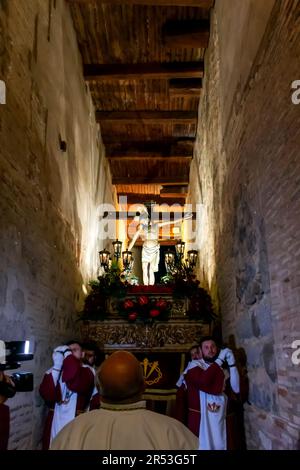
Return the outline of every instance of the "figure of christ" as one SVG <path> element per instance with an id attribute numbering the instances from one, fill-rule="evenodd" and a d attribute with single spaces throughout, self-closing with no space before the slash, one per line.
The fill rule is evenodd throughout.
<path id="1" fill-rule="evenodd" d="M 139 237 L 141 237 L 143 241 L 142 252 L 142 260 L 143 282 L 144 285 L 155 285 L 155 274 L 158 270 L 160 254 L 160 246 L 158 241 L 159 237 L 159 230 L 161 227 L 181 222 L 192 217 L 192 214 L 188 214 L 183 218 L 172 221 L 168 221 L 156 223 L 151 221 L 148 215 L 148 211 L 145 207 L 141 215 L 142 215 L 141 222 L 138 227 L 138 229 L 133 237 L 131 242 L 128 247 L 129 252 L 130 251 Z"/>

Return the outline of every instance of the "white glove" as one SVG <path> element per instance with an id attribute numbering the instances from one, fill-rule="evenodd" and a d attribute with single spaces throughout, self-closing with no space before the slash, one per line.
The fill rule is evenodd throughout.
<path id="1" fill-rule="evenodd" d="M 231 349 L 227 348 L 225 348 L 226 353 L 225 358 L 227 363 L 229 367 L 233 367 L 235 364 L 235 358 L 233 353 Z"/>
<path id="2" fill-rule="evenodd" d="M 55 369 L 57 370 L 61 370 L 63 362 L 63 361 L 68 355 L 72 354 L 72 353 L 68 346 L 64 345 L 63 345 L 55 348 L 52 355 L 54 366 Z"/>
<path id="3" fill-rule="evenodd" d="M 221 349 L 219 353 L 218 358 L 215 360 L 215 364 L 216 362 L 221 368 L 226 359 L 226 349 Z"/>
<path id="4" fill-rule="evenodd" d="M 61 369 L 63 362 L 64 357 L 62 352 L 54 350 L 52 355 L 53 361 L 53 365 L 54 369 L 58 370 L 62 370 Z"/>

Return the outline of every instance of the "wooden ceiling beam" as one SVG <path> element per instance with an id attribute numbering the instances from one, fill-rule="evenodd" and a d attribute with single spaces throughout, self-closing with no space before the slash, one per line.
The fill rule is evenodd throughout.
<path id="1" fill-rule="evenodd" d="M 177 185 L 187 185 L 189 182 L 189 177 L 181 175 L 169 176 L 162 176 L 158 175 L 152 176 L 135 176 L 132 175 L 128 176 L 112 176 L 112 184 L 115 185 L 128 184 L 132 185 L 143 184 L 148 184 Z"/>
<path id="2" fill-rule="evenodd" d="M 188 193 L 188 186 L 175 186 L 170 185 L 169 187 L 164 187 L 166 188 L 161 189 L 160 193 L 160 197 L 163 198 L 179 198 L 186 197 Z"/>
<path id="3" fill-rule="evenodd" d="M 158 145 L 154 145 L 155 141 L 151 146 L 151 142 L 147 143 L 144 142 L 143 145 L 137 145 L 127 146 L 125 145 L 116 147 L 110 146 L 106 146 L 106 157 L 110 160 L 158 160 L 162 161 L 179 160 L 191 160 L 193 157 L 193 144 L 187 144 L 167 145 L 162 142 Z"/>
<path id="4" fill-rule="evenodd" d="M 175 151 L 176 148 L 183 148 L 192 149 L 195 142 L 194 138 L 183 137 L 173 138 L 167 138 L 167 137 L 162 140 L 135 140 L 137 141 L 127 140 L 121 141 L 115 137 L 107 139 L 103 135 L 104 144 L 108 152 L 109 151 L 120 150 L 129 151 L 127 150 L 156 151 L 160 150 L 163 151 Z"/>
<path id="5" fill-rule="evenodd" d="M 155 194 L 151 194 L 129 193 L 120 193 L 122 192 L 118 193 L 118 200 L 120 203 L 120 197 L 126 197 L 127 199 L 127 203 L 128 205 L 139 204 L 147 202 L 152 201 L 159 205 L 166 204 L 170 205 L 170 206 L 176 203 L 176 204 L 180 206 L 184 206 L 185 202 L 185 198 L 184 197 L 178 198 L 177 197 L 175 202 L 174 199 L 170 198 L 161 198 L 159 195 Z"/>
<path id="6" fill-rule="evenodd" d="M 111 161 L 120 161 L 131 160 L 146 161 L 146 160 L 174 162 L 188 161 L 192 160 L 193 156 L 191 155 L 165 155 L 157 153 L 147 153 L 149 152 L 144 153 L 140 152 L 135 154 L 131 152 L 126 153 L 120 153 L 119 155 L 115 154 L 111 156 L 107 155 L 107 159 Z"/>
<path id="7" fill-rule="evenodd" d="M 202 79 L 171 79 L 169 82 L 169 94 L 173 96 L 199 96 L 202 88 Z"/>
<path id="8" fill-rule="evenodd" d="M 95 3 L 102 4 L 106 4 L 108 3 L 112 5 L 118 4 L 131 5 L 137 5 L 160 6 L 188 6 L 201 8 L 205 9 L 209 9 L 213 7 L 214 0 L 96 0 L 67 0 L 70 4 L 74 3 L 85 4 Z"/>
<path id="9" fill-rule="evenodd" d="M 205 20 L 193 20 L 171 21 L 166 22 L 163 26 L 162 31 L 163 42 L 167 47 L 174 48 L 183 47 L 188 48 L 207 48 L 209 40 L 210 29 L 210 25 L 209 20 Z"/>
<path id="10" fill-rule="evenodd" d="M 115 144 L 105 145 L 106 151 L 106 156 L 111 157 L 117 156 L 121 154 L 135 154 L 139 153 L 143 154 L 154 153 L 158 153 L 162 155 L 167 157 L 172 155 L 177 156 L 183 155 L 185 156 L 192 155 L 194 142 L 184 141 L 180 142 L 174 141 L 174 143 L 167 143 L 164 141 L 157 141 L 150 142 L 146 141 L 142 141 L 138 142 L 125 142 L 121 144 Z"/>
<path id="11" fill-rule="evenodd" d="M 96 122 L 112 122 L 120 124 L 132 124 L 138 121 L 144 124 L 152 124 L 176 122 L 178 124 L 196 124 L 198 115 L 197 111 L 96 111 Z"/>
<path id="12" fill-rule="evenodd" d="M 150 63 L 122 64 L 84 64 L 83 69 L 85 80 L 89 81 L 108 80 L 127 80 L 132 79 L 136 80 L 145 79 L 160 79 L 183 78 L 199 78 L 203 77 L 204 69 L 204 64 L 202 60 L 197 62 L 181 62 L 159 63 L 158 62 Z"/>

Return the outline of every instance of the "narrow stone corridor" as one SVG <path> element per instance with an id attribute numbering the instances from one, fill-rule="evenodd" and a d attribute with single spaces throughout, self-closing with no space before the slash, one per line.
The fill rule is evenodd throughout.
<path id="1" fill-rule="evenodd" d="M 198 253 L 195 275 L 211 297 L 224 343 L 233 349 L 241 348 L 246 355 L 250 397 L 244 407 L 246 443 L 248 449 L 267 450 L 294 450 L 300 448 L 300 273 L 300 29 L 299 0 L 229 0 L 173 1 L 29 0 L 1 0 L 0 8 L 0 341 L 30 340 L 34 345 L 34 359 L 21 366 L 34 374 L 34 391 L 17 394 L 6 402 L 10 408 L 10 434 L 8 448 L 12 450 L 40 450 L 46 409 L 38 390 L 44 373 L 50 367 L 53 348 L 71 338 L 79 338 L 82 333 L 78 319 L 91 282 L 99 275 L 99 251 L 112 249 L 112 240 L 119 239 L 128 247 L 128 228 L 120 215 L 123 210 L 120 198 L 128 196 L 128 205 L 154 201 L 164 211 L 164 204 L 177 203 L 181 214 L 186 204 L 192 213 L 196 236 L 188 240 L 182 227 L 167 240 L 159 234 L 160 247 L 173 249 L 178 238 L 185 240 L 187 249 Z M 118 214 L 115 231 L 107 237 L 98 211 L 104 204 L 108 213 L 113 206 Z M 142 278 L 141 255 L 142 242 L 138 242 L 133 249 L 138 277 Z M 194 35 L 179 23 L 193 21 Z"/>

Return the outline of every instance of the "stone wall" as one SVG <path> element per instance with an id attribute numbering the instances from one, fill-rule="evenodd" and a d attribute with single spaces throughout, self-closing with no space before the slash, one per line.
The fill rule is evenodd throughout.
<path id="1" fill-rule="evenodd" d="M 76 313 L 82 302 L 82 284 L 95 275 L 97 264 L 97 250 L 103 246 L 98 240 L 97 205 L 104 201 L 111 204 L 113 196 L 109 169 L 105 159 L 99 128 L 95 121 L 91 96 L 82 76 L 82 66 L 68 5 L 62 0 L 51 1 L 39 0 L 3 0 L 0 5 L 0 78 L 6 82 L 6 105 L 0 105 L 0 251 L 1 255 L 0 276 L 0 338 L 4 340 L 31 339 L 35 341 L 35 360 L 23 364 L 22 369 L 34 371 L 35 393 L 20 393 L 11 401 L 11 428 L 10 449 L 29 449 L 38 447 L 41 439 L 41 427 L 44 416 L 44 406 L 37 390 L 43 373 L 51 364 L 51 351 L 54 346 L 77 334 Z"/>
<path id="2" fill-rule="evenodd" d="M 215 302 L 221 313 L 224 339 L 244 349 L 247 355 L 250 384 L 250 405 L 246 406 L 246 430 L 248 447 L 259 449 L 297 449 L 300 441 L 300 413 L 299 402 L 300 366 L 291 362 L 293 340 L 300 339 L 300 322 L 299 315 L 300 293 L 299 263 L 300 259 L 299 218 L 300 198 L 299 188 L 300 168 L 300 107 L 291 102 L 291 83 L 299 77 L 300 39 L 300 20 L 297 14 L 298 2 L 291 0 L 261 2 L 257 1 L 238 2 L 237 13 L 230 2 L 228 13 L 224 12 L 226 1 L 218 0 L 212 13 L 210 45 L 206 55 L 204 86 L 200 103 L 197 143 L 191 173 L 190 201 L 202 202 L 203 210 L 199 276 L 212 292 Z"/>

